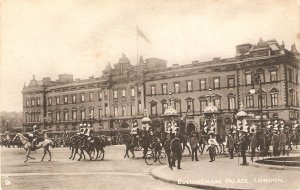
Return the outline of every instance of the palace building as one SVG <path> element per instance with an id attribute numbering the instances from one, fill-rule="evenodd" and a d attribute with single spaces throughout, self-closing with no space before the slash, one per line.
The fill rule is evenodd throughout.
<path id="1" fill-rule="evenodd" d="M 290 120 L 299 119 L 300 114 L 299 99 L 299 70 L 300 56 L 294 43 L 289 51 L 284 44 L 278 44 L 277 40 L 260 41 L 256 44 L 244 44 L 236 46 L 236 56 L 227 59 L 215 58 L 206 62 L 193 61 L 191 64 L 167 66 L 167 61 L 156 58 L 140 59 L 138 64 L 132 65 L 124 53 L 113 67 L 108 64 L 100 77 L 92 77 L 83 80 L 75 79 L 69 74 L 62 74 L 54 81 L 47 77 L 37 81 L 34 76 L 28 86 L 24 85 L 23 92 L 23 118 L 25 131 L 30 131 L 34 124 L 38 125 L 40 129 L 45 129 L 51 133 L 60 133 L 65 130 L 77 131 L 79 123 L 85 120 L 91 122 L 97 132 L 106 132 L 130 129 L 134 119 L 140 122 L 146 108 L 150 118 L 160 118 L 167 107 L 168 94 L 171 93 L 175 101 L 175 108 L 181 117 L 185 119 L 187 132 L 200 129 L 203 118 L 203 111 L 210 101 L 218 108 L 218 126 L 217 133 L 224 133 L 229 125 L 233 122 L 235 114 L 239 111 L 241 106 L 245 107 L 244 111 L 259 119 L 260 115 L 265 119 L 279 119 Z M 253 79 L 253 72 L 259 76 L 261 87 Z M 251 87 L 257 90 L 254 94 L 250 92 Z"/>

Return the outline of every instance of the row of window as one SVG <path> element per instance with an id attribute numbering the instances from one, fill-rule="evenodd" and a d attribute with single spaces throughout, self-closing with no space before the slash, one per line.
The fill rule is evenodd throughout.
<path id="1" fill-rule="evenodd" d="M 79 94 L 79 102 L 88 102 L 95 101 L 94 94 L 94 92 L 91 92 L 87 94 L 87 100 L 86 98 L 86 94 L 84 93 Z M 108 92 L 105 90 L 106 91 L 101 92 L 103 91 L 97 93 L 98 99 L 98 101 L 101 101 L 103 99 L 103 95 L 106 100 L 108 96 Z M 71 97 L 71 103 L 75 104 L 77 101 L 77 96 L 76 94 L 72 94 Z M 69 102 L 69 97 L 68 95 L 64 95 L 63 98 L 63 104 L 68 104 Z M 62 97 L 59 96 L 55 97 L 55 101 L 56 105 L 62 104 L 61 103 L 61 98 Z M 113 90 L 113 98 L 118 98 L 118 90 Z M 53 105 L 52 99 L 53 99 L 52 97 L 48 97 L 48 105 L 51 106 Z M 126 97 L 126 90 L 122 88 L 121 93 L 122 97 Z M 135 95 L 135 89 L 133 88 L 131 88 L 131 97 L 134 97 Z M 141 92 L 139 87 L 138 94 L 142 93 Z M 104 92 L 104 94 L 102 93 Z"/>
<path id="2" fill-rule="evenodd" d="M 25 121 L 28 122 L 41 122 L 41 114 L 40 112 L 36 112 L 34 113 L 25 113 Z"/>
<path id="3" fill-rule="evenodd" d="M 58 121 L 67 121 L 80 119 L 79 120 L 91 119 L 95 119 L 95 108 L 85 109 L 86 108 L 82 109 L 72 109 L 71 112 L 69 110 L 55 111 L 56 112 L 49 111 L 47 116 L 48 120 L 49 121 L 53 121 L 53 116 L 55 116 L 55 120 Z M 137 114 L 142 114 L 143 112 L 142 105 L 140 101 L 138 103 L 138 109 L 136 114 L 136 107 L 133 105 L 127 106 L 129 107 L 123 106 L 121 108 L 121 113 L 119 116 L 119 107 L 113 107 L 113 115 L 114 117 L 121 116 L 133 116 Z M 102 118 L 104 116 L 108 116 L 109 114 L 108 106 L 109 105 L 105 104 L 104 109 L 103 111 L 102 108 L 98 108 L 98 119 Z M 77 118 L 78 114 L 79 112 L 79 118 Z M 72 114 L 69 116 L 70 112 Z"/>
<path id="4" fill-rule="evenodd" d="M 270 80 L 268 81 L 273 82 L 279 81 L 278 80 L 278 72 L 277 68 L 276 68 L 269 70 L 270 74 Z M 246 71 L 245 74 L 245 84 L 247 85 L 251 85 L 253 82 L 252 77 L 252 73 L 253 75 L 252 71 Z M 258 69 L 256 72 L 258 75 L 261 82 L 261 83 L 265 83 L 266 82 L 265 77 L 265 71 L 262 69 Z"/>
<path id="5" fill-rule="evenodd" d="M 246 94 L 246 107 L 251 108 L 255 107 L 254 106 L 254 95 L 252 95 L 248 94 L 247 96 Z M 267 103 L 267 98 L 266 94 L 261 94 L 263 95 L 258 95 L 258 107 L 260 107 L 261 102 L 262 104 L 263 107 L 267 106 L 266 101 Z M 278 93 L 273 93 L 271 94 L 270 95 L 271 104 L 272 108 L 274 106 L 278 106 Z M 262 100 L 261 98 L 262 96 Z"/>
<path id="6" fill-rule="evenodd" d="M 40 97 L 35 97 L 37 98 L 32 97 L 31 99 L 26 99 L 26 107 L 31 107 L 40 106 L 41 105 L 41 101 Z"/>
<path id="7" fill-rule="evenodd" d="M 186 112 L 189 113 L 193 113 L 194 111 L 194 99 L 187 99 L 186 102 Z M 234 97 L 228 97 L 228 110 L 235 110 L 236 108 L 236 98 Z M 217 97 L 212 99 L 212 104 L 218 108 L 218 110 L 221 110 L 221 97 Z M 150 111 L 151 115 L 157 115 L 157 102 L 151 102 L 150 105 Z M 199 100 L 200 104 L 200 112 L 203 112 L 205 107 L 209 104 L 207 103 L 211 100 L 203 99 L 201 99 Z M 181 107 L 181 102 L 180 100 L 176 100 L 174 105 L 177 112 L 180 113 L 182 112 Z M 167 108 L 167 104 L 168 105 L 166 101 L 163 101 L 161 107 L 162 105 L 162 113 L 164 113 Z"/>
<path id="8" fill-rule="evenodd" d="M 208 89 L 208 79 L 206 78 L 199 80 L 199 88 L 202 92 L 203 89 L 203 91 Z M 227 77 L 227 86 L 228 88 L 233 87 L 235 87 L 235 76 L 233 75 L 231 75 Z M 213 83 L 212 89 L 220 89 L 220 77 L 216 77 L 212 79 Z M 193 87 L 193 81 L 191 80 L 187 80 L 186 83 L 186 92 L 191 92 L 194 90 Z M 180 93 L 181 91 L 180 82 L 174 82 L 174 93 Z M 163 83 L 162 85 L 161 83 L 161 90 L 162 94 L 167 94 L 168 92 L 168 85 L 167 83 Z M 157 93 L 156 89 L 156 85 L 150 85 L 151 92 L 150 90 L 151 95 L 156 95 Z"/>

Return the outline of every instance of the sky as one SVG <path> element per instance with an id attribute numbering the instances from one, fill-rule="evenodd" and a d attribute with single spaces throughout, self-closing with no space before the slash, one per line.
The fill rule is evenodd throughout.
<path id="1" fill-rule="evenodd" d="M 22 111 L 22 91 L 24 83 L 28 84 L 34 75 L 38 81 L 47 76 L 56 81 L 58 74 L 67 73 L 73 74 L 75 78 L 83 79 L 92 76 L 99 77 L 109 61 L 113 66 L 124 52 L 134 65 L 136 64 L 137 52 L 137 37 L 136 26 L 138 25 L 140 29 L 150 41 L 149 43 L 139 37 L 139 54 L 145 58 L 158 57 L 168 61 L 168 65 L 177 64 L 188 64 L 195 60 L 207 61 L 215 57 L 227 58 L 235 56 L 235 46 L 239 44 L 248 43 L 256 44 L 260 38 L 265 40 L 275 39 L 281 44 L 283 40 L 288 50 L 294 41 L 300 51 L 300 12 L 300 0 L 190 0 L 186 1 L 180 0 L 53 0 L 2 0 L 0 6 L 0 29 L 0 111 Z"/>

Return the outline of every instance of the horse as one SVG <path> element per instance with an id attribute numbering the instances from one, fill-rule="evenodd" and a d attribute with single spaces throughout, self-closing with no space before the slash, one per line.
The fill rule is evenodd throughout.
<path id="1" fill-rule="evenodd" d="M 189 152 L 189 155 L 191 155 L 191 151 L 190 148 L 187 143 L 190 141 L 190 140 L 189 136 L 181 134 L 182 133 L 177 133 L 179 134 L 179 138 L 182 145 L 182 154 L 184 152 L 185 148 L 187 148 Z"/>
<path id="2" fill-rule="evenodd" d="M 136 144 L 132 143 L 132 139 L 131 136 L 123 136 L 123 139 L 125 143 L 126 148 L 124 158 L 128 157 L 129 159 L 129 156 L 128 152 L 130 151 L 132 154 L 133 155 L 132 158 L 136 158 L 135 157 L 134 151 L 135 145 Z"/>
<path id="3" fill-rule="evenodd" d="M 96 151 L 97 153 L 96 159 L 101 157 L 101 160 L 103 160 L 105 151 L 104 150 L 105 144 L 105 140 L 104 140 L 100 137 L 93 136 L 91 137 L 87 137 L 85 146 L 84 143 L 82 140 L 80 140 L 79 145 L 81 152 L 80 151 L 80 156 L 78 160 L 79 162 L 81 159 L 83 154 L 84 156 L 84 150 L 89 156 L 91 161 L 92 159 L 92 155 L 91 157 L 92 152 Z"/>
<path id="4" fill-rule="evenodd" d="M 23 162 L 27 162 L 28 160 L 28 158 L 33 159 L 35 158 L 30 157 L 30 153 L 32 150 L 32 145 L 28 138 L 27 138 L 20 133 L 17 133 L 15 137 L 14 136 L 13 141 L 17 141 L 15 140 L 19 139 L 23 146 L 26 152 L 26 160 Z M 43 148 L 44 150 L 44 154 L 41 160 L 41 162 L 43 161 L 46 154 L 48 152 L 50 159 L 47 161 L 51 161 L 51 153 L 49 149 L 49 147 L 50 145 L 53 149 L 54 147 L 54 145 L 52 141 L 48 139 L 43 139 L 45 140 L 41 142 L 35 147 L 36 149 Z"/>

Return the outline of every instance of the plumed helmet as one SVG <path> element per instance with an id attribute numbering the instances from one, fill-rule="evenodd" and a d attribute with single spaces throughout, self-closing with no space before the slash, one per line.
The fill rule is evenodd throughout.
<path id="1" fill-rule="evenodd" d="M 84 125 L 82 124 L 78 125 L 81 127 Z"/>
<path id="2" fill-rule="evenodd" d="M 88 127 L 91 127 L 90 123 L 89 125 L 88 123 Z"/>
<path id="3" fill-rule="evenodd" d="M 278 123 L 276 119 L 274 122 L 274 124 L 277 124 Z"/>
<path id="4" fill-rule="evenodd" d="M 85 124 L 84 122 L 83 126 L 87 126 L 86 122 Z"/>
<path id="5" fill-rule="evenodd" d="M 33 129 L 36 129 L 38 127 L 35 125 L 34 124 Z"/>

